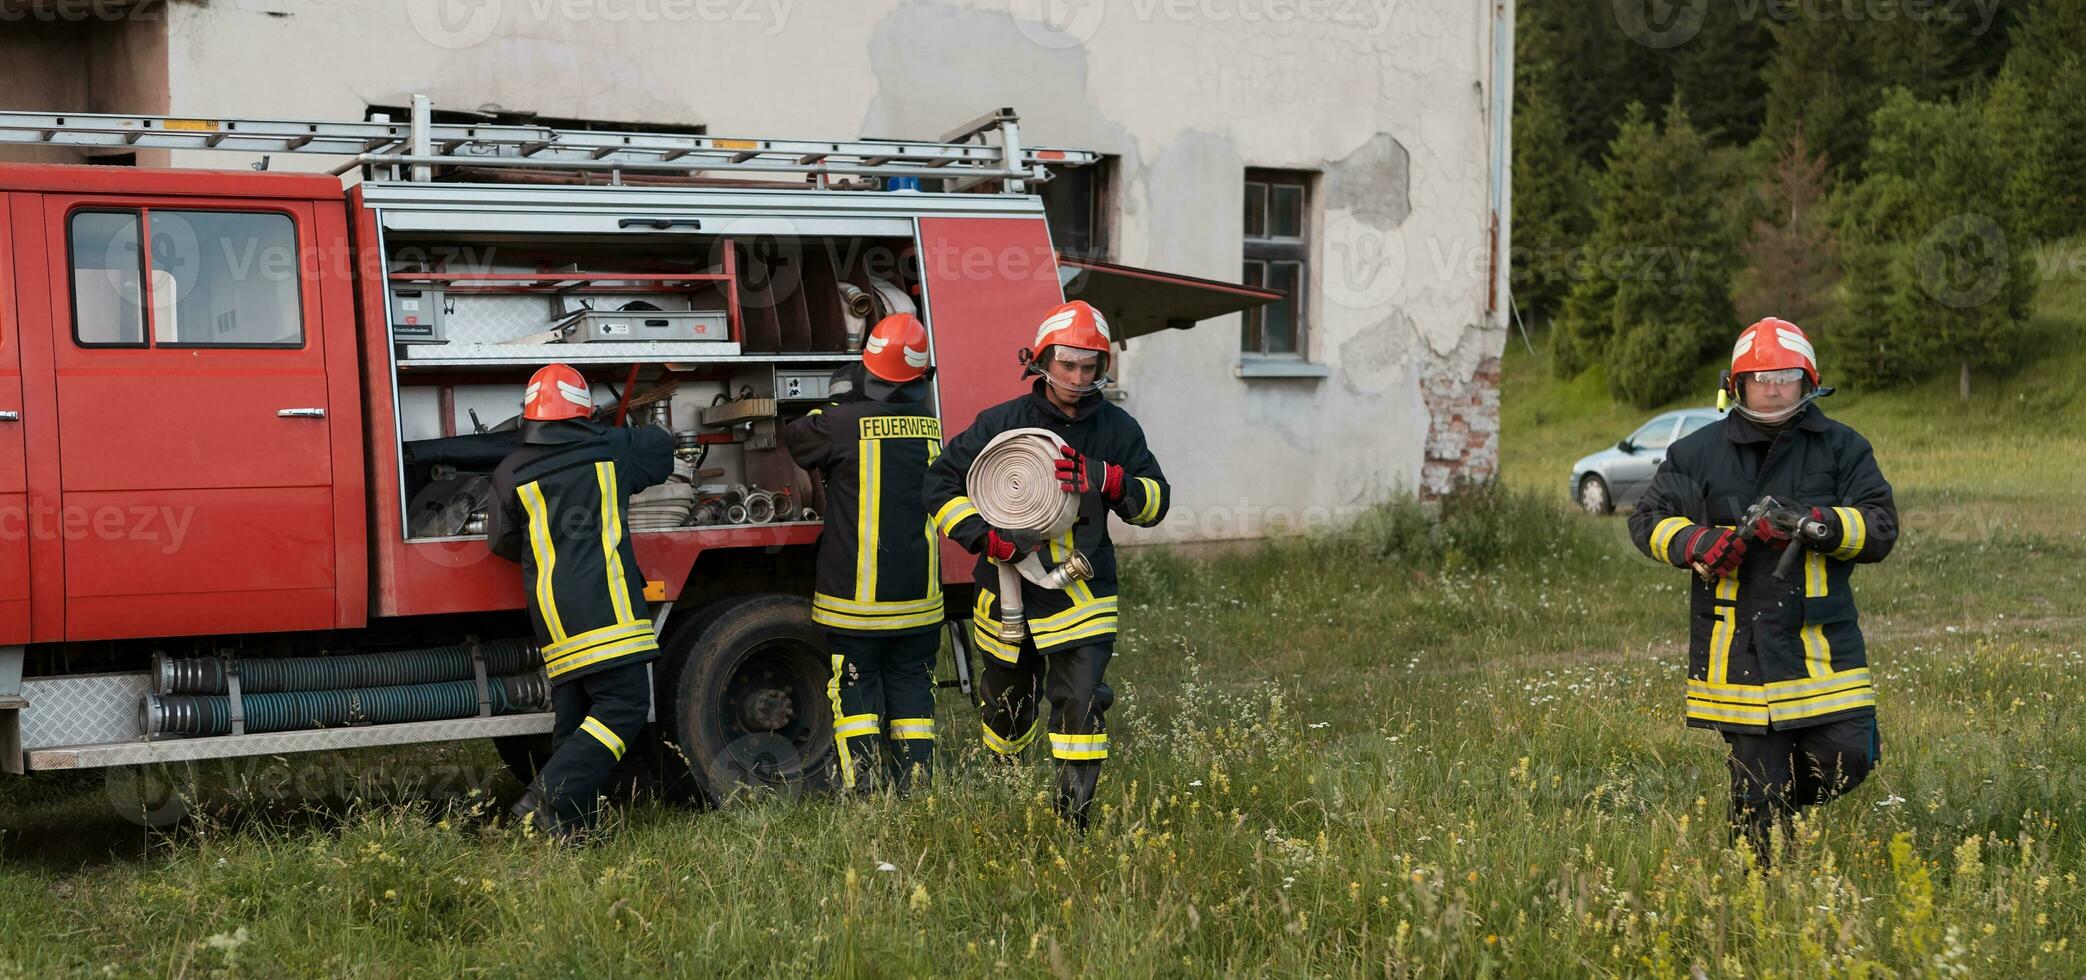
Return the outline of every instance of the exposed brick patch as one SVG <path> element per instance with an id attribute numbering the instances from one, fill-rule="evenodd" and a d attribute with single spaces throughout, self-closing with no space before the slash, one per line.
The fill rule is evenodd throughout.
<path id="1" fill-rule="evenodd" d="M 1500 358 L 1494 355 L 1479 359 L 1475 370 L 1467 374 L 1456 371 L 1453 362 L 1438 364 L 1423 373 L 1421 384 L 1430 419 L 1420 483 L 1422 498 L 1435 498 L 1450 491 L 1460 481 L 1486 482 L 1496 477 L 1498 465 Z"/>

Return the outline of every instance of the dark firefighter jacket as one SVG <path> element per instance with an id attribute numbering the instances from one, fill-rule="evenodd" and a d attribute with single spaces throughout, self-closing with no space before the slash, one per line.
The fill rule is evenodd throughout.
<path id="1" fill-rule="evenodd" d="M 673 467 L 672 436 L 656 426 L 609 428 L 588 421 L 568 421 L 529 424 L 528 443 L 505 457 L 494 472 L 494 503 L 488 511 L 488 532 L 493 553 L 522 564 L 529 611 L 551 680 L 560 683 L 616 665 L 650 660 L 658 651 L 644 593 L 645 580 L 625 529 L 629 496 L 666 479 Z"/>
<path id="2" fill-rule="evenodd" d="M 1091 459 L 1124 467 L 1123 494 L 1111 509 L 1130 524 L 1149 527 L 1160 523 L 1170 506 L 1171 490 L 1135 419 L 1098 393 L 1085 396 L 1070 417 L 1049 402 L 1041 379 L 1035 380 L 1030 393 L 984 410 L 969 428 L 955 437 L 928 473 L 926 502 L 940 531 L 979 557 L 973 574 L 978 593 L 973 613 L 973 640 L 979 649 L 1010 663 L 1018 660 L 1019 652 L 998 640 L 998 568 L 982 554 L 988 527 L 966 493 L 966 479 L 977 454 L 996 436 L 1011 429 L 1040 428 L 1049 430 Z M 1118 629 L 1117 565 L 1107 523 L 1109 507 L 1097 486 L 1082 501 L 1077 525 L 1042 549 L 1046 565 L 1058 565 L 1076 548 L 1094 564 L 1094 577 L 1064 590 L 1046 590 L 1023 580 L 1022 601 L 1031 636 L 1039 653 L 1109 641 Z"/>
<path id="3" fill-rule="evenodd" d="M 784 426 L 785 443 L 799 467 L 825 473 L 826 506 L 816 565 L 812 619 L 829 630 L 853 634 L 892 636 L 934 630 L 945 620 L 938 541 L 920 494 L 928 468 L 941 449 L 941 428 L 926 402 L 927 382 L 917 381 L 899 386 L 872 384 L 852 398 L 829 403 Z"/>
<path id="4" fill-rule="evenodd" d="M 1687 569 L 1686 542 L 1698 526 L 1734 527 L 1753 501 L 1770 494 L 1807 512 L 1814 506 L 1834 512 L 1842 531 L 1837 539 L 1811 546 L 1786 583 L 1773 577 L 1780 551 L 1752 542 L 1737 574 L 1708 584 L 1692 574 L 1690 657 L 1685 703 L 1688 725 L 1742 733 L 1799 728 L 1873 714 L 1876 698 L 1849 579 L 1853 564 L 1883 560 L 1896 542 L 1898 525 L 1892 490 L 1877 467 L 1869 441 L 1812 404 L 1775 438 L 1735 412 L 1675 442 L 1628 522 L 1635 546 L 1654 559 Z"/>

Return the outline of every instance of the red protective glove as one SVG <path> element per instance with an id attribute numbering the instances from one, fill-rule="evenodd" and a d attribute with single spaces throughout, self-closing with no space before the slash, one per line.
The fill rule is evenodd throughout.
<path id="1" fill-rule="evenodd" d="M 1705 565 L 1713 578 L 1727 578 L 1737 570 L 1746 550 L 1746 543 L 1734 530 L 1704 527 L 1696 529 L 1691 535 L 1685 550 L 1690 565 Z"/>
<path id="2" fill-rule="evenodd" d="M 1122 495 L 1124 472 L 1120 466 L 1086 457 L 1070 445 L 1062 447 L 1063 458 L 1057 461 L 1056 470 L 1061 487 L 1066 493 L 1085 493 L 1098 488 L 1106 500 L 1112 503 L 1119 501 Z"/>
<path id="3" fill-rule="evenodd" d="M 987 556 L 997 561 L 1006 562 L 1014 561 L 1018 556 L 1032 549 L 1022 547 L 996 529 L 988 529 L 985 541 L 984 551 Z"/>
<path id="4" fill-rule="evenodd" d="M 1768 518 L 1763 517 L 1755 521 L 1752 530 L 1754 539 L 1761 544 L 1780 550 L 1789 544 L 1791 537 L 1787 531 L 1777 526 Z"/>

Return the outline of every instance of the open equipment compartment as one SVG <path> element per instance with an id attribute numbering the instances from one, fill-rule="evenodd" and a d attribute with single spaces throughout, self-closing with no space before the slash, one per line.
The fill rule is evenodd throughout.
<path id="1" fill-rule="evenodd" d="M 518 444 L 521 391 L 534 369 L 556 360 L 570 364 L 589 378 L 603 424 L 658 424 L 675 435 L 677 463 L 672 479 L 632 497 L 630 529 L 655 533 L 817 522 L 823 509 L 823 487 L 789 459 L 779 427 L 826 401 L 833 376 L 856 363 L 867 328 L 888 313 L 911 312 L 925 319 L 914 242 L 910 237 L 659 234 L 595 235 L 414 232 L 387 234 L 384 246 L 388 320 L 395 360 L 405 536 L 409 541 L 482 540 L 494 466 Z M 622 320 L 646 321 L 678 335 L 662 340 L 613 329 Z"/>

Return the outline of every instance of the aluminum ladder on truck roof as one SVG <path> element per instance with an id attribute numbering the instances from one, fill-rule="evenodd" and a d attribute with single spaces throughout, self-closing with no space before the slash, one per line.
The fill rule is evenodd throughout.
<path id="1" fill-rule="evenodd" d="M 615 183 L 623 171 L 688 175 L 706 172 L 763 175 L 805 175 L 823 189 L 832 176 L 941 178 L 953 192 L 997 180 L 1003 193 L 1026 193 L 1026 183 L 1050 180 L 1049 166 L 1091 166 L 1100 156 L 1090 151 L 1023 147 L 1016 115 L 1012 108 L 1000 108 L 933 141 L 879 140 L 819 141 L 559 129 L 545 126 L 434 123 L 429 99 L 415 95 L 411 121 L 342 122 L 0 111 L 0 143 L 121 149 L 222 150 L 261 154 L 298 153 L 349 157 L 333 174 L 378 167 L 404 171 L 410 180 L 429 180 L 436 166 L 608 172 Z M 984 138 L 996 132 L 997 144 Z"/>

